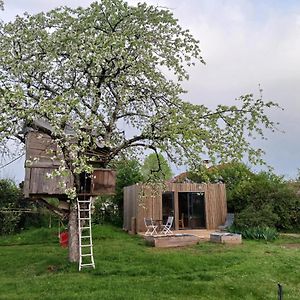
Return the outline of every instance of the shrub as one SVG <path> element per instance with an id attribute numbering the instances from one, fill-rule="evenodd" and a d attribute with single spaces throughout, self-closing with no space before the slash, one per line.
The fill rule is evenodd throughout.
<path id="1" fill-rule="evenodd" d="M 239 228 L 260 227 L 258 226 L 267 227 L 276 227 L 276 225 L 279 220 L 279 218 L 277 214 L 273 212 L 273 208 L 271 204 L 266 204 L 264 205 L 258 209 L 252 205 L 250 205 L 247 207 L 241 212 L 235 215 L 235 217 L 234 224 Z"/>
<path id="2" fill-rule="evenodd" d="M 206 169 L 202 169 L 196 174 L 191 173 L 188 177 L 194 181 L 199 182 L 207 181 L 210 182 L 224 182 L 226 186 L 228 211 L 236 214 L 235 223 L 238 226 L 243 228 L 247 227 L 264 226 L 274 227 L 285 230 L 300 227 L 300 198 L 296 193 L 298 190 L 295 184 L 285 182 L 284 178 L 276 175 L 270 172 L 261 172 L 257 174 L 253 173 L 246 165 L 239 163 L 228 163 Z"/>
<path id="3" fill-rule="evenodd" d="M 44 227 L 48 225 L 50 214 L 43 209 L 39 208 L 35 202 L 23 198 L 22 192 L 21 188 L 16 185 L 12 180 L 8 179 L 1 179 L 0 182 L 0 234 L 11 234 L 19 231 L 26 228 L 33 227 Z M 28 213 L 21 210 L 24 209 L 29 209 L 36 213 Z"/>
<path id="4" fill-rule="evenodd" d="M 102 196 L 97 198 L 94 205 L 94 209 L 93 213 L 92 218 L 93 223 L 97 224 L 101 224 L 108 223 L 118 226 L 122 226 L 122 218 L 120 218 L 120 216 L 118 206 L 113 200 L 113 197 L 109 196 Z"/>
<path id="5" fill-rule="evenodd" d="M 292 227 L 299 226 L 300 217 L 300 213 L 299 209 L 300 205 L 300 199 L 290 187 L 283 179 L 283 178 L 270 173 L 261 172 L 252 177 L 250 181 L 243 181 L 237 186 L 232 195 L 235 211 L 237 214 L 237 222 L 243 223 L 248 226 L 274 226 L 279 229 L 291 229 Z M 254 218 L 253 223 L 250 219 Z M 256 222 L 260 220 L 261 223 Z"/>
<path id="6" fill-rule="evenodd" d="M 262 239 L 267 241 L 271 241 L 276 239 L 279 236 L 277 231 L 275 228 L 265 227 L 261 227 L 257 226 L 259 227 L 252 227 L 241 229 L 236 228 L 238 227 L 232 227 L 230 230 L 230 232 L 242 234 L 242 237 L 245 239 L 261 240 Z"/>
<path id="7" fill-rule="evenodd" d="M 11 234 L 17 230 L 23 213 L 16 212 L 13 208 L 18 208 L 20 200 L 22 196 L 21 190 L 16 185 L 12 180 L 8 179 L 0 179 L 0 210 L 1 208 L 0 217 L 0 234 Z"/>

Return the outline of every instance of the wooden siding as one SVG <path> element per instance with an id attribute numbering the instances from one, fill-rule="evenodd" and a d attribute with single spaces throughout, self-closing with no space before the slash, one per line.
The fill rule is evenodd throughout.
<path id="1" fill-rule="evenodd" d="M 145 231 L 144 218 L 162 219 L 162 191 L 154 192 L 153 191 L 150 186 L 138 184 L 124 188 L 124 230 L 138 232 Z M 175 229 L 179 230 L 179 209 L 178 192 L 204 192 L 206 229 L 215 229 L 219 226 L 225 223 L 227 213 L 226 190 L 224 184 L 207 184 L 185 183 L 168 183 L 166 186 L 165 191 L 172 192 L 174 193 L 174 219 Z M 135 228 L 132 228 L 132 218 L 135 218 Z"/>
<path id="2" fill-rule="evenodd" d="M 58 150 L 56 143 L 51 139 L 51 137 L 46 134 L 33 131 L 26 134 L 26 158 L 25 167 L 32 168 L 57 168 L 60 164 L 59 160 L 63 158 L 62 154 Z M 58 157 L 54 159 L 55 155 Z"/>
<path id="3" fill-rule="evenodd" d="M 31 131 L 26 136 L 26 150 L 25 173 L 24 190 L 23 188 L 24 196 L 28 198 L 32 195 L 59 195 L 64 194 L 64 189 L 62 185 L 68 188 L 73 187 L 73 178 L 71 174 L 67 176 L 61 177 L 48 178 L 46 174 L 51 174 L 54 170 L 58 168 L 60 164 L 60 159 L 62 159 L 62 154 L 59 153 L 57 145 L 48 135 L 34 131 Z M 53 159 L 54 155 L 58 158 Z"/>
<path id="4" fill-rule="evenodd" d="M 64 195 L 65 188 L 61 187 L 72 188 L 74 185 L 74 180 L 70 171 L 68 176 L 47 178 L 47 174 L 50 174 L 61 165 L 61 161 L 64 157 L 54 141 L 46 134 L 34 131 L 29 131 L 26 136 L 26 151 L 25 174 L 24 188 L 23 191 L 26 198 L 36 195 L 45 196 L 55 196 Z M 89 190 L 84 193 L 87 195 L 96 196 L 101 195 L 114 194 L 115 190 L 115 184 L 116 172 L 108 169 L 102 169 L 96 168 L 91 177 L 91 184 Z"/>
<path id="5" fill-rule="evenodd" d="M 95 169 L 92 176 L 92 187 L 91 194 L 93 195 L 114 194 L 115 190 L 116 177 L 116 173 L 114 170 L 104 169 Z"/>
<path id="6" fill-rule="evenodd" d="M 28 176 L 25 181 L 24 188 L 24 194 L 27 198 L 32 195 L 45 195 L 54 196 L 65 194 L 65 188 L 61 188 L 63 183 L 67 189 L 73 187 L 73 179 L 72 175 L 61 177 L 56 176 L 52 178 L 47 178 L 47 174 L 52 172 L 54 168 L 26 168 L 26 176 Z"/>

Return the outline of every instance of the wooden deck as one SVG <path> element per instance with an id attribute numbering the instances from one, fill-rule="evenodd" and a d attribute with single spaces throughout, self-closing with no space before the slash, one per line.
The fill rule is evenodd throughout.
<path id="1" fill-rule="evenodd" d="M 197 236 L 200 240 L 201 241 L 209 241 L 210 239 L 210 234 L 216 231 L 216 230 L 197 229 L 190 229 L 188 230 L 172 230 L 173 234 L 189 234 Z M 145 232 L 139 232 L 138 234 L 142 236 L 146 235 L 145 234 Z"/>
<path id="2" fill-rule="evenodd" d="M 216 230 L 197 229 L 192 229 L 188 230 L 188 229 L 186 230 L 174 230 L 173 233 L 176 234 L 189 234 L 194 235 L 198 237 L 202 240 L 205 241 L 209 241 L 210 239 L 210 234 L 216 231 Z"/>

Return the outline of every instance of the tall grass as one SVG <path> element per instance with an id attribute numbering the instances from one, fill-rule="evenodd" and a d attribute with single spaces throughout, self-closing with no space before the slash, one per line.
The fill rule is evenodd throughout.
<path id="1" fill-rule="evenodd" d="M 265 227 L 260 227 L 240 228 L 232 226 L 229 230 L 230 232 L 237 233 L 241 234 L 244 239 L 247 239 L 260 240 L 260 239 L 268 241 L 272 241 L 278 238 L 279 234 L 275 228 Z"/>

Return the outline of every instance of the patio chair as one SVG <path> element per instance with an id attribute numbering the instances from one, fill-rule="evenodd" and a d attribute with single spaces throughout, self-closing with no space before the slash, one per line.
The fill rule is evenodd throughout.
<path id="1" fill-rule="evenodd" d="M 146 237 L 148 235 L 153 235 L 157 234 L 156 228 L 157 229 L 158 227 L 159 226 L 155 225 L 152 218 L 144 218 L 144 222 L 147 229 L 147 231 L 145 233 Z"/>
<path id="2" fill-rule="evenodd" d="M 168 234 L 172 234 L 174 233 L 170 230 L 172 226 L 174 217 L 170 216 L 169 216 L 165 225 L 161 225 L 163 226 L 163 228 L 160 233 L 163 234 L 167 235 Z"/>
<path id="3" fill-rule="evenodd" d="M 227 229 L 231 226 L 233 225 L 234 221 L 234 214 L 232 213 L 228 213 L 226 219 L 225 224 L 220 226 L 218 226 L 218 229 L 221 231 L 226 231 L 226 229 Z"/>

